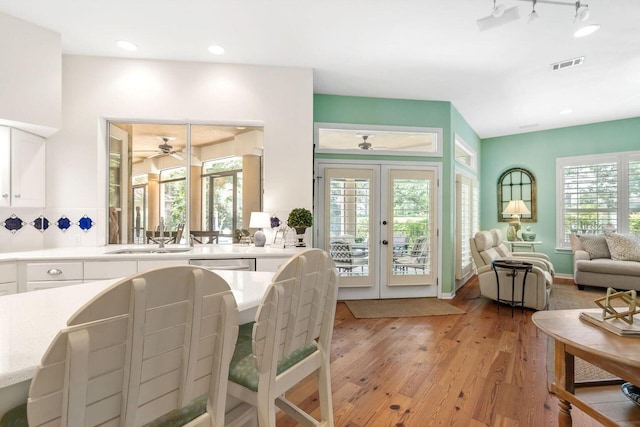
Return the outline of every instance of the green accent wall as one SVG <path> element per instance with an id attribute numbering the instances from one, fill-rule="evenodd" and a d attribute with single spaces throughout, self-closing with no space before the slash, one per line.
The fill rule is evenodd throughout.
<path id="1" fill-rule="evenodd" d="M 358 97 L 316 94 L 314 98 L 314 122 L 362 124 L 377 125 L 426 127 L 441 128 L 443 132 L 443 157 L 425 157 L 425 161 L 442 163 L 442 179 L 441 186 L 442 200 L 441 221 L 443 226 L 440 230 L 442 246 L 440 259 L 442 264 L 441 289 L 442 294 L 452 294 L 455 289 L 454 273 L 455 269 L 455 240 L 454 236 L 455 214 L 454 210 L 455 196 L 454 135 L 458 134 L 468 145 L 479 153 L 480 149 L 480 139 L 456 109 L 449 102 Z M 375 156 L 376 160 L 415 160 L 415 158 L 392 156 Z M 354 156 L 340 155 L 323 155 L 322 158 L 354 159 Z M 357 157 L 363 159 L 373 156 Z"/>
<path id="2" fill-rule="evenodd" d="M 483 139 L 481 143 L 481 154 L 482 164 L 480 177 L 481 187 L 481 229 L 500 228 L 506 232 L 507 223 L 497 221 L 497 182 L 500 175 L 506 170 L 513 167 L 523 167 L 532 172 L 537 182 L 537 210 L 538 218 L 536 223 L 523 223 L 537 233 L 536 239 L 544 243 L 535 250 L 549 254 L 557 273 L 564 275 L 573 275 L 573 259 L 570 251 L 556 249 L 556 158 L 563 157 L 640 150 L 640 118 L 620 120 L 500 137 Z"/>

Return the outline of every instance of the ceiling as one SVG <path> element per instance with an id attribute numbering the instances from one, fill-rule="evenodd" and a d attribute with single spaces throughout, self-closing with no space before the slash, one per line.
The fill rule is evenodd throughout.
<path id="1" fill-rule="evenodd" d="M 243 0 L 231 1 L 209 0 L 96 0 L 80 2 L 73 0 L 0 0 L 0 11 L 61 33 L 63 53 L 68 54 L 304 67 L 314 69 L 314 93 L 409 99 L 450 101 L 478 134 L 482 138 L 640 116 L 640 0 L 586 0 L 592 14 L 587 23 L 600 23 L 601 30 L 585 38 L 573 38 L 573 32 L 585 22 L 574 23 L 574 7 L 541 3 L 536 6 L 540 19 L 533 23 L 526 22 L 532 4 L 521 0 L 497 0 L 507 7 L 518 6 L 519 20 L 482 32 L 475 21 L 490 14 L 493 0 Z M 583 66 L 551 72 L 550 63 L 585 56 Z M 123 38 L 139 45 L 137 52 L 126 52 L 114 44 Z M 222 45 L 227 52 L 216 57 L 206 50 L 210 44 Z M 571 114 L 560 114 L 567 109 L 573 110 Z"/>

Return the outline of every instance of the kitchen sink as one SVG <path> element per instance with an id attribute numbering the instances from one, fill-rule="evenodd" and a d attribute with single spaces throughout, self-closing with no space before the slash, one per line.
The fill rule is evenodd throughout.
<path id="1" fill-rule="evenodd" d="M 191 248 L 162 248 L 154 247 L 152 248 L 142 248 L 122 249 L 106 252 L 106 254 L 168 254 L 183 253 L 188 252 L 192 250 Z"/>

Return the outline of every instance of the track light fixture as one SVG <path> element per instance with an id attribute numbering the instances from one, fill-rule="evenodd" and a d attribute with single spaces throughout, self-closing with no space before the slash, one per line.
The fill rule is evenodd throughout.
<path id="1" fill-rule="evenodd" d="M 533 22 L 539 18 L 537 11 L 535 10 L 538 3 L 543 3 L 564 6 L 569 6 L 575 8 L 574 22 L 581 21 L 585 21 L 589 18 L 590 12 L 588 4 L 584 4 L 579 0 L 574 2 L 570 2 L 551 0 L 519 0 L 522 1 L 532 2 L 532 11 L 529 15 L 529 22 Z"/>

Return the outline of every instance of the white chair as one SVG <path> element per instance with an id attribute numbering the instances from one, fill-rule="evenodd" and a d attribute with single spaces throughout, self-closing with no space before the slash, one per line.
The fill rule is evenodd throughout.
<path id="1" fill-rule="evenodd" d="M 542 310 L 547 308 L 551 288 L 553 281 L 553 266 L 546 254 L 529 252 L 513 253 L 508 250 L 503 242 L 501 230 L 494 229 L 490 231 L 480 231 L 470 240 L 471 252 L 477 270 L 480 292 L 482 296 L 494 300 L 498 300 L 498 285 L 501 300 L 522 299 L 522 283 L 519 275 L 515 283 L 515 289 L 512 289 L 512 279 L 510 270 L 498 269 L 498 280 L 496 280 L 496 274 L 492 268 L 492 262 L 496 260 L 511 260 L 527 262 L 533 264 L 532 271 L 527 275 L 523 306 L 538 310 Z"/>
<path id="2" fill-rule="evenodd" d="M 308 249 L 294 256 L 277 271 L 270 286 L 259 307 L 254 324 L 243 325 L 230 368 L 228 394 L 249 403 L 257 408 L 259 427 L 276 427 L 276 406 L 287 413 L 299 423 L 308 426 L 333 426 L 333 416 L 330 373 L 330 348 L 336 305 L 338 277 L 334 262 L 325 251 L 318 249 Z M 318 383 L 320 410 L 320 420 L 315 419 L 285 398 L 285 392 L 308 376 L 315 373 Z"/>
<path id="3" fill-rule="evenodd" d="M 548 272 L 553 277 L 555 274 L 554 267 L 547 254 L 536 252 L 511 252 L 505 243 L 504 235 L 500 229 L 492 229 L 489 231 L 478 231 L 471 240 L 471 248 L 472 256 L 477 267 L 485 265 L 491 265 L 491 261 L 498 259 L 510 259 L 530 262 L 544 271 Z"/>
<path id="4" fill-rule="evenodd" d="M 228 283 L 217 274 L 196 266 L 174 266 L 147 271 L 122 280 L 101 293 L 76 312 L 54 339 L 44 356 L 32 380 L 27 405 L 28 426 L 135 426 L 150 425 L 225 426 L 226 378 L 237 335 L 238 309 Z M 242 404 L 227 415 L 240 425 L 255 417 L 255 408 Z"/>

